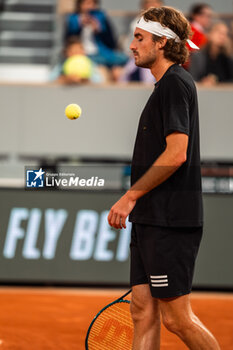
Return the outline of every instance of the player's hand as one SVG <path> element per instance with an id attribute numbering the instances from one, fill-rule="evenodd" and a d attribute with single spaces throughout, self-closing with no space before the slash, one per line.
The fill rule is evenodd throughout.
<path id="1" fill-rule="evenodd" d="M 108 221 L 109 225 L 117 229 L 121 229 L 122 227 L 126 228 L 126 219 L 130 213 L 133 209 L 136 203 L 136 200 L 132 200 L 127 192 L 125 195 L 120 198 L 120 200 L 115 203 L 111 209 L 108 216 Z"/>

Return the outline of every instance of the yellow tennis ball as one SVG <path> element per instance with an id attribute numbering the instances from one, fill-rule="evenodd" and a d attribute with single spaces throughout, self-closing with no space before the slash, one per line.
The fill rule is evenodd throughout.
<path id="1" fill-rule="evenodd" d="M 77 77 L 85 79 L 89 79 L 91 77 L 92 71 L 92 64 L 91 60 L 87 57 L 83 55 L 75 55 L 66 59 L 63 66 L 63 71 L 66 76 L 73 75 Z"/>
<path id="2" fill-rule="evenodd" d="M 76 104 L 70 104 L 66 107 L 65 112 L 65 116 L 66 114 L 67 118 L 72 120 L 76 119 L 80 117 L 82 111 L 80 106 Z"/>

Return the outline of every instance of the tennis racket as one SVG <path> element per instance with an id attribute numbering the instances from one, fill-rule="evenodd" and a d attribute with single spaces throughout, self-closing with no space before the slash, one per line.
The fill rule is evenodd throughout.
<path id="1" fill-rule="evenodd" d="M 119 298 L 106 306 L 95 316 L 88 329 L 86 338 L 85 342 L 85 346 L 86 350 L 129 350 L 132 348 L 133 338 L 133 325 L 130 312 L 130 300 L 123 300 L 127 295 L 131 293 L 131 289 L 129 291 Z"/>

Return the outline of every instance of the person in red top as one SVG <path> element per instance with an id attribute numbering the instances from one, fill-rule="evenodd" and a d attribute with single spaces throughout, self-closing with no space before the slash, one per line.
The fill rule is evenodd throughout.
<path id="1" fill-rule="evenodd" d="M 207 41 L 207 37 L 205 33 L 210 27 L 212 23 L 213 13 L 213 11 L 209 4 L 195 4 L 191 9 L 190 13 L 190 17 L 191 29 L 193 33 L 192 40 L 196 45 L 200 48 L 205 45 Z"/>
<path id="2" fill-rule="evenodd" d="M 212 23 L 213 13 L 213 11 L 210 5 L 204 3 L 200 3 L 192 6 L 190 10 L 189 20 L 191 25 L 192 37 L 192 41 L 197 47 L 202 48 L 207 42 L 207 37 L 205 33 L 210 27 Z M 190 65 L 190 61 L 189 60 L 182 66 L 187 70 L 188 70 Z M 194 50 L 190 45 L 186 45 L 190 52 Z"/>

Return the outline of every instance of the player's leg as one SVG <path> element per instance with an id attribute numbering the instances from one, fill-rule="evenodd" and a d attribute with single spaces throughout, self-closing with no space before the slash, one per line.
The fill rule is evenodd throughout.
<path id="1" fill-rule="evenodd" d="M 130 249 L 131 247 L 131 264 L 130 279 L 132 290 L 131 312 L 134 325 L 134 335 L 133 350 L 158 350 L 160 347 L 160 315 L 158 307 L 158 301 L 151 296 L 147 274 L 143 260 L 145 253 L 141 248 L 140 235 L 143 235 L 143 228 L 138 225 L 133 224 L 132 228 Z"/>
<path id="2" fill-rule="evenodd" d="M 160 299 L 159 302 L 162 317 L 162 321 L 166 328 L 173 333 L 174 333 L 187 345 L 190 350 L 221 350 L 215 338 L 214 337 L 194 314 L 192 311 L 190 301 L 190 294 L 171 299 Z"/>
<path id="3" fill-rule="evenodd" d="M 175 227 L 173 228 L 159 228 L 157 235 L 160 236 L 160 241 L 163 237 L 163 244 L 159 245 L 160 250 L 157 254 L 161 253 L 159 258 L 161 263 L 165 268 L 166 275 L 163 278 L 160 287 L 155 275 L 160 271 L 155 271 L 151 286 L 156 288 L 151 288 L 152 294 L 159 299 L 159 304 L 163 323 L 170 331 L 178 335 L 191 350 L 220 350 L 219 345 L 213 336 L 192 312 L 190 301 L 190 295 L 195 262 L 202 235 L 202 228 Z M 165 261 L 163 257 L 166 257 Z"/>
<path id="4" fill-rule="evenodd" d="M 134 333 L 133 350 L 160 350 L 160 315 L 159 306 L 158 300 L 152 297 L 151 294 L 150 289 L 148 284 L 144 284 L 140 285 L 137 285 L 132 288 L 131 313 L 134 325 Z"/>

